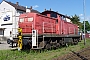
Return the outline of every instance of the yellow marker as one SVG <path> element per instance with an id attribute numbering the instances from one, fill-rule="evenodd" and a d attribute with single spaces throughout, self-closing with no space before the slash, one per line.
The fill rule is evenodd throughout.
<path id="1" fill-rule="evenodd" d="M 22 35 L 22 29 L 20 28 L 18 28 L 18 31 L 19 35 Z"/>
<path id="2" fill-rule="evenodd" d="M 22 41 L 22 29 L 20 27 L 18 30 L 19 35 L 18 36 L 19 40 L 18 41 L 18 47 L 21 51 L 22 47 L 22 44 L 23 46 Z"/>

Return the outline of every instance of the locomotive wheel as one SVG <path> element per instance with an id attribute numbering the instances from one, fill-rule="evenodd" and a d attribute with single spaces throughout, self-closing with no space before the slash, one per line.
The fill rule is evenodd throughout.
<path id="1" fill-rule="evenodd" d="M 62 45 L 65 45 L 65 43 L 63 39 L 61 42 Z"/>
<path id="2" fill-rule="evenodd" d="M 67 43 L 65 43 L 65 46 L 68 47 L 70 45 Z"/>
<path id="3" fill-rule="evenodd" d="M 43 41 L 39 43 L 39 47 L 43 47 Z M 46 44 L 46 43 L 44 40 L 44 48 Z"/>
<path id="4" fill-rule="evenodd" d="M 39 45 L 39 47 L 42 47 L 43 46 L 43 42 L 40 42 Z"/>
<path id="5" fill-rule="evenodd" d="M 56 43 L 55 46 L 54 44 L 52 48 L 55 50 L 57 48 Z"/>
<path id="6" fill-rule="evenodd" d="M 60 44 L 58 42 L 56 46 L 58 49 L 60 46 Z"/>
<path id="7" fill-rule="evenodd" d="M 51 48 L 51 45 L 50 44 L 46 44 L 45 48 L 48 50 L 52 49 Z"/>
<path id="8" fill-rule="evenodd" d="M 77 45 L 78 43 L 77 39 L 74 39 L 74 45 Z"/>
<path id="9" fill-rule="evenodd" d="M 75 46 L 76 41 L 77 40 L 73 39 L 74 44 Z"/>
<path id="10" fill-rule="evenodd" d="M 76 38 L 76 46 L 78 44 L 78 40 Z"/>
<path id="11" fill-rule="evenodd" d="M 71 44 L 72 45 L 74 45 L 74 41 L 72 39 Z"/>

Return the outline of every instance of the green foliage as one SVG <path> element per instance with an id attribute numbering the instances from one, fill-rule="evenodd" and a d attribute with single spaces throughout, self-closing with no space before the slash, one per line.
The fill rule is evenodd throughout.
<path id="1" fill-rule="evenodd" d="M 72 16 L 71 20 L 73 23 L 78 25 L 78 24 L 80 20 L 78 15 L 77 17 L 76 13 L 74 16 Z"/>
<path id="2" fill-rule="evenodd" d="M 78 17 L 75 13 L 75 15 L 71 17 L 71 19 L 72 23 L 73 23 L 79 26 L 79 29 L 82 30 L 82 25 L 83 25 L 80 21 L 79 15 Z"/>
<path id="3" fill-rule="evenodd" d="M 26 50 L 22 51 L 14 50 L 0 50 L 0 60 L 52 60 L 53 58 L 57 58 L 58 57 L 66 54 L 72 52 L 70 51 L 75 51 L 75 52 L 83 49 L 84 48 L 88 47 L 89 45 L 90 47 L 90 39 L 86 39 L 86 45 L 84 45 L 84 41 L 82 39 L 81 43 L 80 41 L 78 45 L 72 45 L 74 46 L 69 45 L 69 47 L 63 47 L 55 50 L 51 50 L 47 51 L 46 50 L 44 51 L 38 52 L 40 51 L 35 52 L 34 50 Z"/>
<path id="4" fill-rule="evenodd" d="M 79 27 L 80 32 L 82 30 L 84 33 L 84 21 L 82 24 L 80 21 L 79 15 L 78 17 L 75 13 L 75 15 L 71 17 L 71 19 L 72 23 L 77 24 Z M 88 21 L 85 21 L 85 31 L 87 34 L 87 31 L 90 31 L 90 25 Z"/>
<path id="5" fill-rule="evenodd" d="M 90 31 L 90 25 L 88 21 L 85 21 L 85 31 L 87 33 L 87 31 Z M 83 21 L 83 26 L 82 26 L 82 29 L 84 29 L 84 21 Z M 84 30 L 83 31 L 84 31 Z"/>

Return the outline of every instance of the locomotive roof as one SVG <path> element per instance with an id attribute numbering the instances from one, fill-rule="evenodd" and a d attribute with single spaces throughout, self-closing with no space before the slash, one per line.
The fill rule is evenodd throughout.
<path id="1" fill-rule="evenodd" d="M 47 11 L 45 11 L 40 14 L 47 13 L 52 13 L 52 12 L 57 14 L 61 16 L 63 16 L 70 19 L 70 17 L 59 13 L 58 12 L 46 10 Z"/>

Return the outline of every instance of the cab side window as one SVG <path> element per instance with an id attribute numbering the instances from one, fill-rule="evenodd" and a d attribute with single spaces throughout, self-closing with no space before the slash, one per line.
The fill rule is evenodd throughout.
<path id="1" fill-rule="evenodd" d="M 57 14 L 55 13 L 51 13 L 50 16 L 51 17 L 57 18 Z"/>

